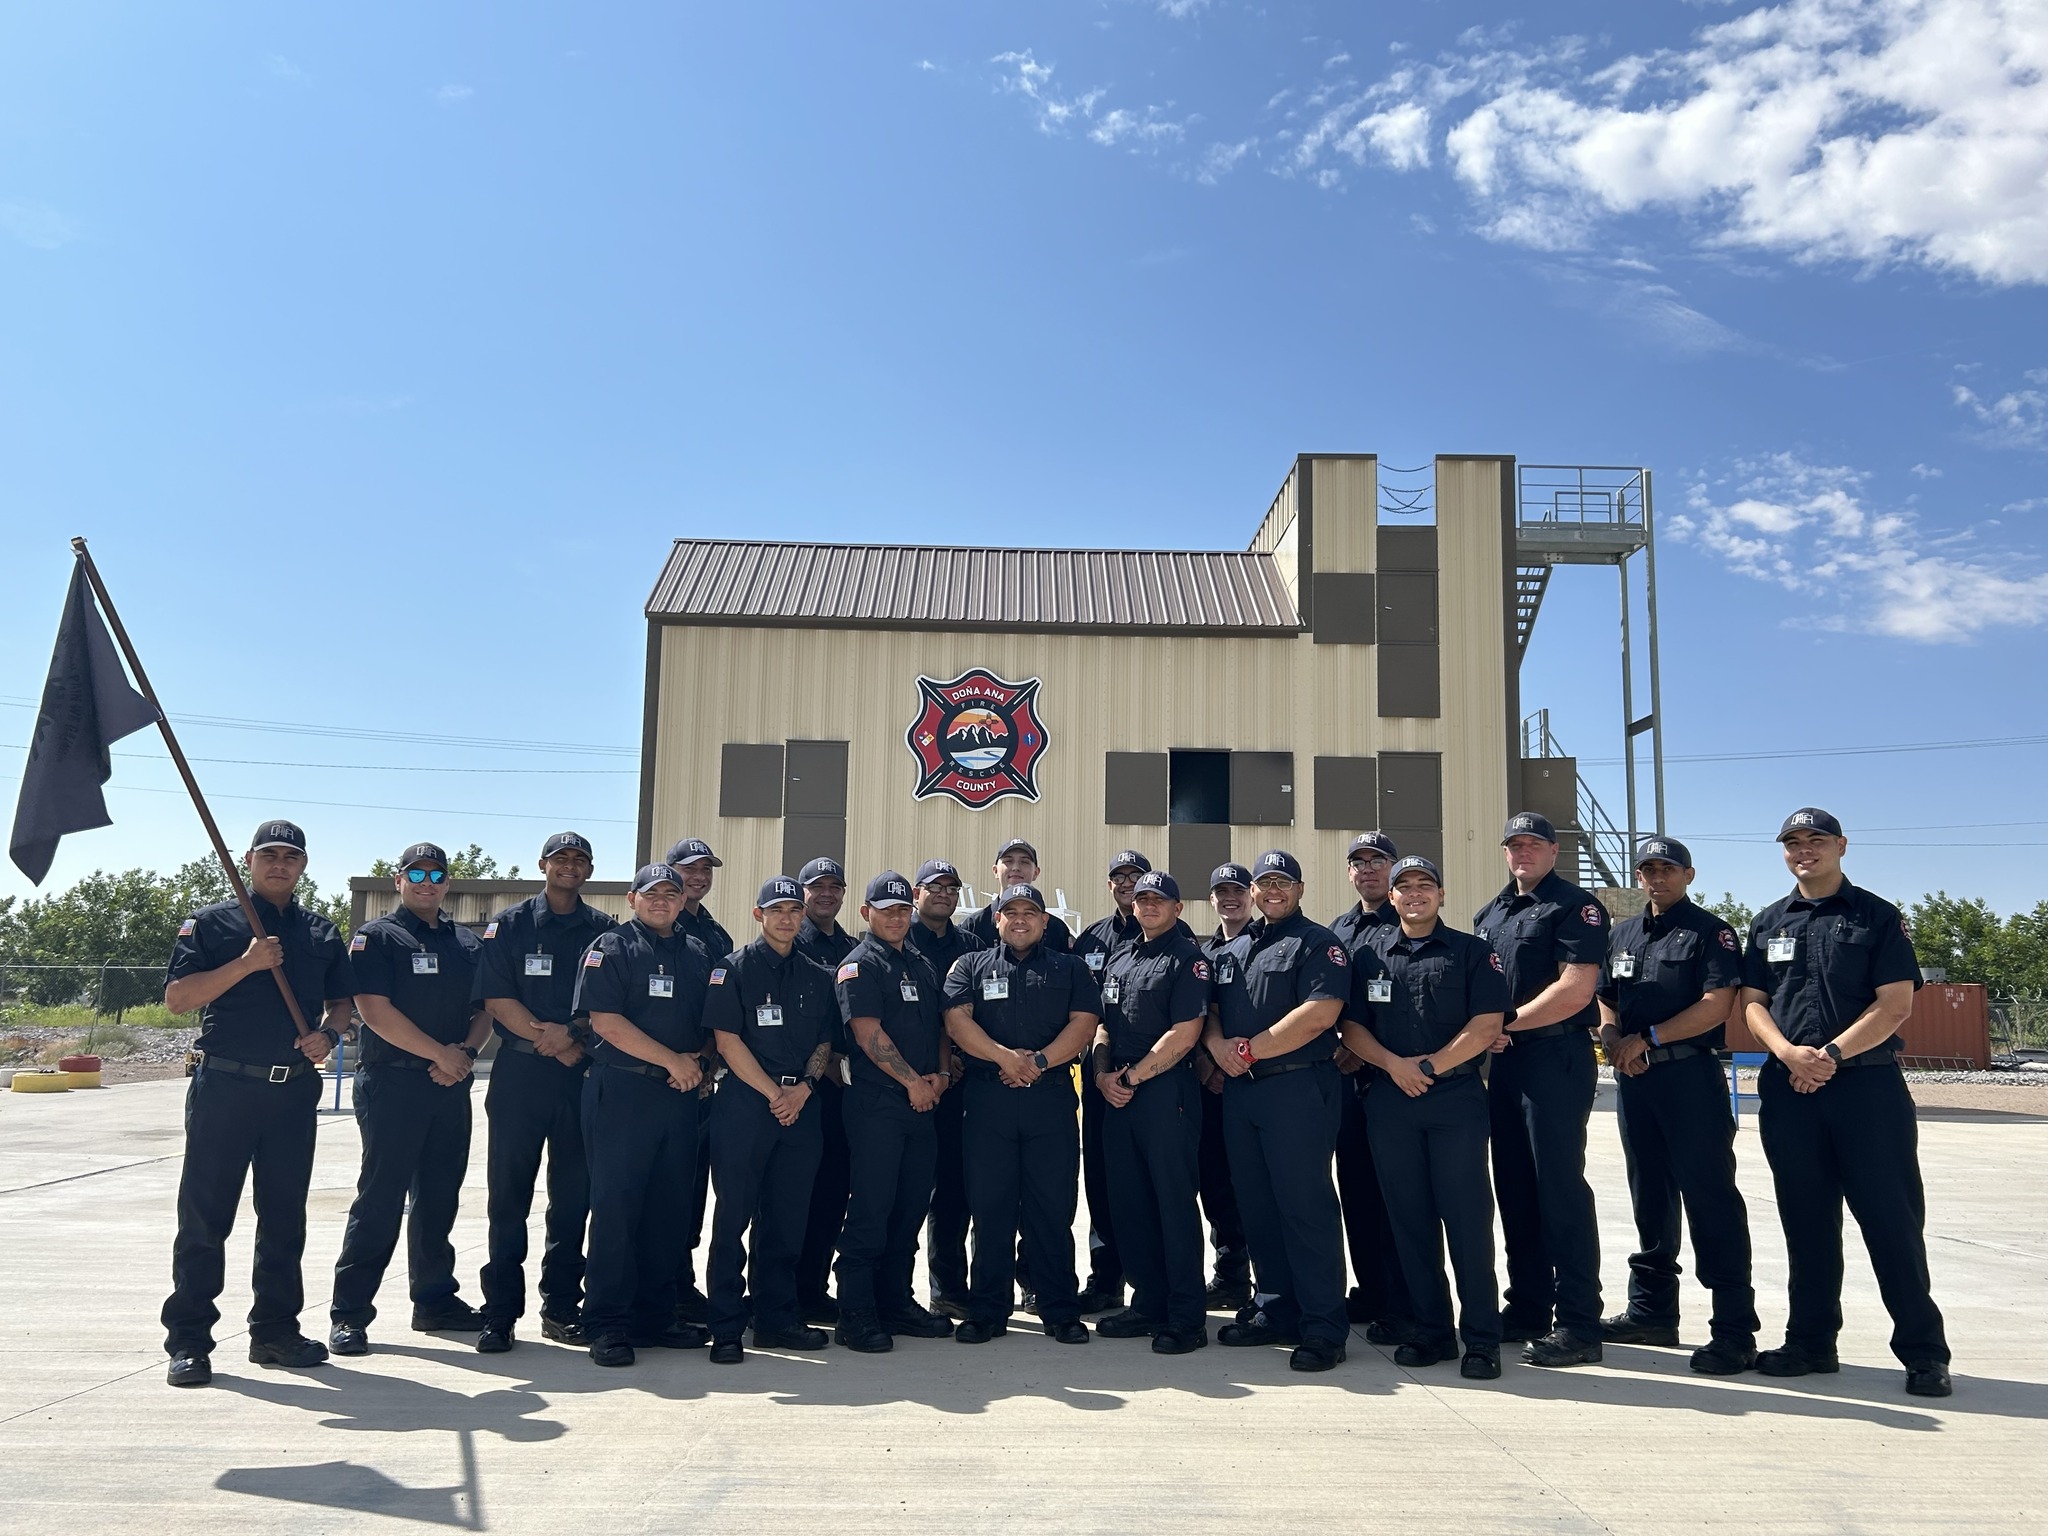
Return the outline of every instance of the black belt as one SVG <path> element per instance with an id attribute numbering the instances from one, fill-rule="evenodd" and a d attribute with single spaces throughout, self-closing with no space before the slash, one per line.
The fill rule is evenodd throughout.
<path id="1" fill-rule="evenodd" d="M 361 1062 L 362 1067 L 394 1067 L 409 1070 L 429 1070 L 433 1064 L 410 1053 L 388 1057 L 380 1056 L 368 1056 Z"/>
<path id="2" fill-rule="evenodd" d="M 1330 1065 L 1334 1071 L 1334 1063 L 1326 1059 L 1295 1060 L 1287 1059 L 1255 1062 L 1251 1067 L 1248 1075 L 1255 1080 L 1295 1071 L 1311 1069 L 1319 1066 Z"/>
<path id="3" fill-rule="evenodd" d="M 1438 1081 L 1459 1076 L 1478 1073 L 1481 1069 L 1481 1057 L 1472 1057 L 1453 1066 L 1436 1070 L 1434 1077 Z"/>
<path id="4" fill-rule="evenodd" d="M 1584 1035 L 1586 1026 L 1563 1022 L 1521 1030 L 1509 1028 L 1506 1032 L 1507 1038 L 1517 1041 L 1533 1041 L 1575 1033 Z"/>
<path id="5" fill-rule="evenodd" d="M 1653 1047 L 1646 1052 L 1643 1058 L 1647 1064 L 1654 1065 L 1709 1053 L 1709 1047 L 1688 1042 L 1680 1042 L 1669 1046 Z"/>
<path id="6" fill-rule="evenodd" d="M 539 1055 L 536 1043 L 523 1037 L 513 1035 L 508 1032 L 499 1034 L 501 1049 L 523 1054 Z"/>
<path id="7" fill-rule="evenodd" d="M 666 1084 L 670 1078 L 669 1069 L 636 1060 L 629 1061 L 606 1058 L 598 1058 L 601 1064 L 611 1069 L 640 1075 Z"/>
<path id="8" fill-rule="evenodd" d="M 1864 1052 L 1842 1057 L 1836 1064 L 1838 1068 L 1896 1065 L 1898 1053 L 1892 1049 L 1890 1041 Z M 1774 1056 L 1766 1065 L 1783 1067 Z"/>
<path id="9" fill-rule="evenodd" d="M 318 1070 L 312 1062 L 303 1060 L 291 1064 L 272 1066 L 257 1066 L 221 1058 L 207 1052 L 195 1050 L 203 1069 L 224 1071 L 273 1083 L 283 1083 Z"/>
<path id="10" fill-rule="evenodd" d="M 997 1065 L 978 1058 L 965 1058 L 964 1069 L 966 1075 L 988 1080 L 1001 1080 L 1001 1070 Z M 1064 1080 L 1068 1077 L 1068 1065 L 1049 1065 L 1030 1086 L 1034 1087 L 1041 1083 Z"/>

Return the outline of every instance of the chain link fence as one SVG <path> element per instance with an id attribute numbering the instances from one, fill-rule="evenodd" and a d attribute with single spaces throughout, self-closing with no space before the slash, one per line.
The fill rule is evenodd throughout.
<path id="1" fill-rule="evenodd" d="M 2024 1052 L 2048 1053 L 2048 998 L 2033 996 L 1992 998 L 1989 1003 L 1991 1044 L 1994 1056 L 2012 1056 Z"/>

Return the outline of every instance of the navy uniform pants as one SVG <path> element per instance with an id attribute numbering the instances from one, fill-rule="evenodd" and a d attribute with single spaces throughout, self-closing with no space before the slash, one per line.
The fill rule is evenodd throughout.
<path id="1" fill-rule="evenodd" d="M 1203 1090 L 1185 1060 L 1174 1068 L 1139 1084 L 1130 1103 L 1120 1109 L 1105 1103 L 1104 1147 L 1111 1202 L 1135 1311 L 1177 1334 L 1199 1334 L 1206 1322 L 1202 1228 L 1198 1202 Z"/>
<path id="2" fill-rule="evenodd" d="M 1018 1236 L 1027 1248 L 1041 1318 L 1054 1323 L 1079 1319 L 1073 1234 L 1081 1163 L 1072 1073 L 1062 1068 L 1047 1073 L 1031 1088 L 1010 1088 L 981 1063 L 974 1063 L 964 1081 L 963 1130 L 967 1195 L 974 1235 L 969 1311 L 973 1320 L 992 1324 L 1008 1320 L 1013 1307 Z"/>
<path id="3" fill-rule="evenodd" d="M 1209 1225 L 1210 1241 L 1215 1251 L 1215 1270 L 1218 1280 L 1243 1280 L 1249 1278 L 1250 1264 L 1239 1205 L 1231 1177 L 1224 1131 L 1223 1096 L 1204 1087 L 1201 1094 L 1200 1199 Z"/>
<path id="4" fill-rule="evenodd" d="M 699 1144 L 686 1206 L 676 1281 L 678 1292 L 693 1289 L 697 1284 L 695 1252 L 703 1237 L 704 1223 L 710 1197 L 709 1117 L 708 1112 L 699 1121 Z"/>
<path id="5" fill-rule="evenodd" d="M 851 1187 L 837 1266 L 841 1318 L 850 1313 L 900 1314 L 914 1303 L 911 1282 L 919 1234 L 930 1208 L 937 1156 L 936 1126 L 931 1114 L 914 1111 L 900 1087 L 882 1087 L 858 1080 L 843 1095 Z"/>
<path id="6" fill-rule="evenodd" d="M 1442 1080 L 1418 1097 L 1408 1097 L 1390 1078 L 1377 1074 L 1368 1091 L 1367 1118 L 1374 1157 L 1408 1294 L 1413 1340 L 1446 1350 L 1460 1336 L 1465 1349 L 1498 1353 L 1501 1340 L 1501 1315 L 1494 1247 L 1494 1206 L 1487 1173 L 1488 1091 L 1475 1073 Z M 1457 1286 L 1459 1311 L 1456 1335 L 1442 1258 L 1447 1247 Z"/>
<path id="7" fill-rule="evenodd" d="M 1121 1287 L 1125 1276 L 1124 1262 L 1120 1253 L 1114 1206 L 1109 1189 L 1103 1133 L 1108 1104 L 1097 1090 L 1084 1063 L 1081 1093 L 1081 1139 L 1082 1177 L 1089 1217 L 1089 1289 Z"/>
<path id="8" fill-rule="evenodd" d="M 253 1171 L 256 1224 L 249 1333 L 253 1341 L 270 1342 L 297 1336 L 304 1298 L 301 1266 L 306 1224 L 306 1203 L 314 1152 L 321 1078 L 310 1071 L 280 1085 L 200 1067 L 189 1085 L 185 1111 L 185 1152 L 177 1200 L 178 1226 L 172 1256 L 173 1289 L 161 1311 L 168 1354 L 211 1353 L 225 1275 L 225 1246 L 233 1228 L 243 1190 Z"/>
<path id="9" fill-rule="evenodd" d="M 361 1171 L 335 1271 L 331 1316 L 333 1323 L 367 1326 L 378 1314 L 373 1302 L 396 1246 L 402 1220 L 405 1227 L 411 1300 L 416 1310 L 431 1311 L 455 1298 L 454 1251 L 450 1238 L 468 1160 L 472 1122 L 469 1079 L 446 1088 L 433 1082 L 425 1070 L 373 1063 L 360 1068 L 353 1079 L 353 1103 L 362 1143 Z"/>
<path id="10" fill-rule="evenodd" d="M 1587 1127 L 1597 1086 L 1597 1067 L 1590 1035 L 1578 1030 L 1532 1041 L 1509 1034 L 1513 1044 L 1490 1062 L 1490 1097 L 1493 1174 L 1507 1256 L 1506 1318 L 1510 1323 L 1538 1334 L 1556 1327 L 1584 1339 L 1599 1339 L 1601 1318 L 1600 1255 L 1593 1193 L 1584 1172 Z"/>
<path id="11" fill-rule="evenodd" d="M 711 1103 L 710 1154 L 716 1199 L 708 1266 L 710 1331 L 716 1340 L 738 1340 L 748 1321 L 750 1295 L 754 1326 L 778 1332 L 802 1326 L 795 1279 L 820 1151 L 820 1117 L 815 1099 L 808 1103 L 793 1125 L 784 1128 L 773 1116 L 763 1095 L 735 1076 L 727 1076 Z"/>
<path id="12" fill-rule="evenodd" d="M 1796 1093 L 1785 1068 L 1767 1062 L 1759 1080 L 1761 1141 L 1772 1170 L 1790 1267 L 1787 1343 L 1813 1353 L 1833 1352 L 1842 1321 L 1840 1299 L 1843 1277 L 1842 1208 L 1845 1199 L 1860 1228 L 1884 1304 L 1894 1323 L 1890 1346 L 1899 1360 L 1908 1365 L 1950 1362 L 1942 1316 L 1933 1301 L 1924 1238 L 1925 1197 L 1917 1157 L 1917 1124 L 1911 1095 L 1896 1065 L 1845 1067 L 1813 1095 Z"/>
<path id="13" fill-rule="evenodd" d="M 963 1132 L 965 1093 L 958 1083 L 943 1096 L 933 1113 L 938 1141 L 937 1172 L 926 1236 L 930 1288 L 933 1299 L 961 1300 L 968 1292 L 967 1238 L 970 1216 L 965 1179 Z"/>
<path id="14" fill-rule="evenodd" d="M 1716 1055 L 1703 1053 L 1653 1065 L 1644 1074 L 1617 1079 L 1617 1117 L 1640 1248 L 1629 1259 L 1628 1316 L 1658 1326 L 1678 1327 L 1681 1211 L 1691 1234 L 1698 1278 L 1713 1294 L 1712 1336 L 1753 1348 L 1757 1326 L 1746 1207 L 1736 1183 L 1734 1128 L 1726 1082 Z"/>
<path id="15" fill-rule="evenodd" d="M 590 1178 L 590 1217 L 583 1327 L 592 1344 L 658 1335 L 673 1324 L 678 1264 L 698 1162 L 704 1102 L 696 1092 L 679 1092 L 666 1082 L 599 1062 L 585 1078 L 582 1116 Z"/>
<path id="16" fill-rule="evenodd" d="M 544 1152 L 547 1165 L 545 1236 L 539 1279 L 542 1316 L 567 1321 L 578 1319 L 583 1294 L 585 1229 L 589 1205 L 588 1167 L 580 1121 L 585 1067 L 565 1067 L 537 1054 L 512 1050 L 502 1043 L 492 1063 L 485 1100 L 487 1123 L 488 1259 L 481 1273 L 484 1317 L 506 1326 L 525 1312 L 525 1262 L 529 1247 L 528 1224 Z"/>
<path id="17" fill-rule="evenodd" d="M 815 1105 L 819 1113 L 821 1154 L 813 1185 L 803 1244 L 796 1271 L 799 1295 L 807 1305 L 828 1297 L 830 1277 L 847 1213 L 850 1190 L 850 1175 L 844 1107 L 849 1090 L 834 1076 L 820 1084 Z"/>
<path id="18" fill-rule="evenodd" d="M 1347 1339 L 1340 1206 L 1330 1177 L 1344 1088 L 1333 1062 L 1319 1062 L 1292 1072 L 1229 1079 L 1224 1092 L 1225 1133 L 1232 1176 L 1261 1295 L 1271 1297 L 1262 1306 L 1272 1327 L 1336 1347 Z"/>
<path id="19" fill-rule="evenodd" d="M 1336 1154 L 1336 1177 L 1354 1283 L 1353 1291 L 1368 1319 L 1402 1324 L 1411 1317 L 1402 1269 L 1375 1162 L 1368 1128 L 1367 1093 L 1371 1073 L 1363 1069 L 1346 1077 Z"/>

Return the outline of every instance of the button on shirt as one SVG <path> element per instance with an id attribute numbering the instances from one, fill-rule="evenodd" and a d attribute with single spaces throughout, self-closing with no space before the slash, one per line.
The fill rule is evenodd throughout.
<path id="1" fill-rule="evenodd" d="M 1213 954 L 1217 967 L 1216 990 L 1222 1035 L 1231 1038 L 1251 1038 L 1276 1023 L 1304 1002 L 1322 1000 L 1348 1001 L 1350 990 L 1350 961 L 1336 934 L 1297 911 L 1276 925 L 1257 918 L 1243 933 Z M 1334 1050 L 1335 1031 L 1333 1026 L 1286 1055 L 1327 1056 Z M 1231 973 L 1228 981 L 1221 979 L 1226 968 Z"/>
<path id="2" fill-rule="evenodd" d="M 1606 910 L 1590 893 L 1562 879 L 1553 870 L 1529 894 L 1519 894 L 1511 881 L 1474 919 L 1477 936 L 1487 941 L 1501 958 L 1514 1004 L 1521 1007 L 1553 983 L 1567 964 L 1603 965 L 1606 960 L 1610 925 Z M 1598 1025 L 1598 1011 L 1591 998 L 1583 1009 L 1560 1023 L 1590 1030 Z"/>
<path id="3" fill-rule="evenodd" d="M 922 1076 L 939 1072 L 943 1046 L 941 982 L 926 960 L 907 945 L 900 950 L 869 934 L 859 942 L 835 972 L 835 985 L 841 1019 L 851 1040 L 851 1020 L 862 1017 L 876 1018 L 912 1072 Z M 857 1043 L 847 1052 L 854 1080 L 902 1093 L 903 1085 L 896 1077 L 883 1071 Z"/>
<path id="4" fill-rule="evenodd" d="M 1095 981 L 1077 955 L 1049 951 L 1042 942 L 1021 957 L 1007 945 L 973 951 L 960 957 L 945 975 L 944 1008 L 964 1007 L 995 1043 L 1010 1050 L 1043 1051 L 1065 1030 L 1073 1012 L 1099 1016 L 1103 1007 Z M 972 1060 L 970 1071 L 991 1070 L 990 1064 Z"/>
<path id="5" fill-rule="evenodd" d="M 1709 991 L 1741 985 L 1742 957 L 1736 933 L 1724 920 L 1685 898 L 1662 915 L 1644 911 L 1615 925 L 1596 995 L 1615 1010 L 1622 1035 L 1643 1035 L 1694 1005 Z M 1685 1042 L 1716 1050 L 1723 1046 L 1725 1030 L 1719 1025 Z"/>
<path id="6" fill-rule="evenodd" d="M 349 947 L 357 994 L 381 997 L 425 1034 L 442 1045 L 458 1044 L 468 1035 L 482 944 L 467 928 L 445 918 L 432 927 L 404 906 L 367 924 L 352 936 Z M 372 1027 L 361 1031 L 362 1060 L 366 1066 L 393 1062 L 424 1063 L 424 1059 L 383 1040 Z"/>
<path id="7" fill-rule="evenodd" d="M 1000 942 L 1000 935 L 995 922 L 995 906 L 992 900 L 989 905 L 977 909 L 958 921 L 958 926 L 980 941 L 983 946 L 992 947 Z M 1073 934 L 1061 918 L 1049 914 L 1042 942 L 1044 946 L 1058 952 L 1071 952 L 1075 946 Z"/>
<path id="8" fill-rule="evenodd" d="M 1491 1013 L 1513 1016 L 1503 964 L 1490 945 L 1474 936 L 1439 923 L 1423 938 L 1409 937 L 1399 925 L 1376 927 L 1366 948 L 1358 955 L 1346 1016 L 1360 1023 L 1389 1051 L 1402 1057 L 1428 1057 L 1447 1046 L 1475 1016 Z"/>
<path id="9" fill-rule="evenodd" d="M 1791 1044 L 1818 1048 L 1830 1042 L 1872 1005 L 1879 986 L 1905 980 L 1921 986 L 1918 960 L 1897 907 L 1845 881 L 1835 893 L 1815 901 L 1794 893 L 1761 911 L 1752 922 L 1742 976 L 1743 986 L 1769 993 L 1769 1008 L 1780 1031 Z M 1887 1051 L 1896 1049 L 1896 1037 L 1873 1049 Z"/>
<path id="10" fill-rule="evenodd" d="M 265 969 L 244 978 L 204 1007 L 198 1048 L 246 1065 L 267 1066 L 304 1062 L 296 1045 L 297 1031 L 273 977 Z M 324 1002 L 351 998 L 357 990 L 343 938 L 332 922 L 292 901 L 281 910 L 252 892 L 251 899 L 267 935 L 278 938 L 283 952 L 285 976 L 309 1028 L 320 1028 Z M 237 901 L 228 901 L 201 908 L 181 925 L 166 971 L 166 982 L 218 969 L 243 956 L 253 935 Z"/>
<path id="11" fill-rule="evenodd" d="M 595 936 L 616 926 L 613 917 L 580 901 L 572 913 L 557 915 L 542 894 L 502 911 L 482 932 L 477 998 L 481 1002 L 493 997 L 515 999 L 540 1022 L 567 1025 L 572 1017 L 579 962 Z M 500 1035 L 514 1038 L 502 1024 L 494 1025 Z"/>
<path id="12" fill-rule="evenodd" d="M 662 1046 L 681 1053 L 703 1053 L 710 1042 L 702 1021 L 711 964 L 701 944 L 680 929 L 665 938 L 636 918 L 598 935 L 578 965 L 573 1015 L 580 1018 L 598 1011 L 621 1015 Z M 594 1059 L 641 1066 L 641 1060 L 598 1037 Z"/>
<path id="13" fill-rule="evenodd" d="M 831 972 L 795 948 L 783 957 L 764 938 L 757 938 L 719 962 L 710 972 L 704 1016 L 704 1028 L 738 1035 L 770 1078 L 801 1077 L 818 1045 L 838 1040 L 841 1028 Z"/>
<path id="14" fill-rule="evenodd" d="M 1177 1024 L 1206 1017 L 1211 990 L 1211 961 L 1190 936 L 1175 929 L 1119 951 L 1110 961 L 1103 987 L 1102 1021 L 1107 1028 L 1112 1061 L 1124 1065 L 1142 1058 Z"/>
<path id="15" fill-rule="evenodd" d="M 1367 911 L 1361 902 L 1356 902 L 1330 925 L 1349 955 L 1355 960 L 1377 930 L 1389 926 L 1398 926 L 1398 918 L 1390 902 L 1383 902 L 1375 909 Z"/>

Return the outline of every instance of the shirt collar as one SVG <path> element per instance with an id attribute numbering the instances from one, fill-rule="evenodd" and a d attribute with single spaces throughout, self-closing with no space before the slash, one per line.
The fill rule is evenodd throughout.
<path id="1" fill-rule="evenodd" d="M 583 926 L 588 925 L 595 910 L 579 898 L 575 909 L 569 914 L 558 914 L 549 906 L 545 894 L 541 892 L 529 900 L 536 928 L 558 924 Z"/>
<path id="2" fill-rule="evenodd" d="M 1435 923 L 1429 933 L 1419 938 L 1412 937 L 1397 925 L 1396 930 L 1399 936 L 1395 941 L 1394 946 L 1412 954 L 1429 945 L 1444 943 L 1444 926 L 1440 917 Z"/>
<path id="3" fill-rule="evenodd" d="M 1812 899 L 1804 897 L 1795 885 L 1787 911 L 1808 911 L 1819 910 L 1834 902 L 1845 907 L 1853 905 L 1853 899 L 1858 893 L 1856 887 L 1845 877 L 1836 891 L 1827 897 Z"/>
<path id="4" fill-rule="evenodd" d="M 403 927 L 416 936 L 423 936 L 435 930 L 405 906 L 401 905 L 395 910 L 394 915 Z M 441 913 L 441 922 L 444 927 L 448 923 L 445 913 Z"/>
<path id="5" fill-rule="evenodd" d="M 1660 915 L 1652 912 L 1646 903 L 1642 915 L 1645 934 L 1658 933 L 1685 926 L 1693 905 L 1688 897 L 1681 897 L 1680 901 Z"/>

